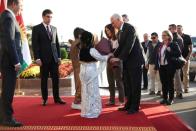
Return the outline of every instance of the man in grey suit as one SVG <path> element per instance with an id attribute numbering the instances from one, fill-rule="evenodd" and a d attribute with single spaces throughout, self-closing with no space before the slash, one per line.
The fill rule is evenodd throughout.
<path id="1" fill-rule="evenodd" d="M 7 2 L 7 6 L 8 8 L 1 14 L 0 19 L 0 62 L 2 78 L 2 92 L 0 100 L 0 124 L 5 125 L 3 126 L 17 127 L 22 126 L 22 123 L 16 121 L 13 117 L 13 109 L 12 105 L 15 88 L 16 83 L 16 79 L 17 73 L 21 67 L 22 61 L 22 57 L 20 45 L 21 43 L 21 38 L 18 25 L 15 16 L 19 15 L 22 9 L 22 0 L 8 0 Z"/>
<path id="2" fill-rule="evenodd" d="M 114 27 L 119 30 L 118 34 L 118 38 L 119 46 L 114 52 L 114 57 L 116 58 L 111 58 L 110 62 L 113 63 L 116 61 L 123 60 L 123 73 L 124 71 L 123 76 L 126 86 L 127 102 L 123 108 L 119 108 L 119 111 L 127 111 L 127 114 L 133 114 L 138 112 L 140 103 L 141 91 L 142 70 L 142 64 L 143 66 L 145 61 L 144 58 L 144 52 L 135 29 L 131 24 L 125 23 L 122 20 L 121 16 L 117 14 L 114 14 L 111 18 L 111 22 Z"/>
<path id="3" fill-rule="evenodd" d="M 42 14 L 43 22 L 33 27 L 32 34 L 32 44 L 34 55 L 34 60 L 35 58 L 37 64 L 40 65 L 41 81 L 41 89 L 43 101 L 43 106 L 46 106 L 48 97 L 48 90 L 47 83 L 49 75 L 49 72 L 52 79 L 52 83 L 53 93 L 54 102 L 58 104 L 65 104 L 65 103 L 59 96 L 59 77 L 58 66 L 61 60 L 60 53 L 59 43 L 58 39 L 57 30 L 55 26 L 50 25 L 52 18 L 52 11 L 49 9 L 45 9 Z"/>

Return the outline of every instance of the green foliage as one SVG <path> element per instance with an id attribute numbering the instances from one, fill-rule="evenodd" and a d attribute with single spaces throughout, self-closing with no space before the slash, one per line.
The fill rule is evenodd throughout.
<path id="1" fill-rule="evenodd" d="M 68 58 L 68 54 L 65 48 L 60 48 L 61 55 L 61 59 L 67 59 Z"/>

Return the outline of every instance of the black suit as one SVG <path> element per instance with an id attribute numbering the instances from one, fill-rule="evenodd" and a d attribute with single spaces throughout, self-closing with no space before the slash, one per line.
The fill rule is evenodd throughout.
<path id="1" fill-rule="evenodd" d="M 141 86 L 142 70 L 142 66 L 144 63 L 144 54 L 142 46 L 136 33 L 136 32 L 135 28 L 131 25 L 127 23 L 124 23 L 123 27 L 119 34 L 119 46 L 114 53 L 114 56 L 119 58 L 123 60 L 123 63 L 125 68 L 123 69 L 124 71 L 123 75 L 125 83 L 127 88 L 125 92 L 126 92 L 128 101 L 127 102 L 125 105 L 125 109 L 126 108 L 129 110 L 138 111 L 139 109 L 140 100 L 141 94 Z"/>
<path id="2" fill-rule="evenodd" d="M 34 58 L 35 60 L 40 59 L 42 62 L 42 66 L 40 67 L 41 79 L 41 88 L 43 101 L 48 99 L 48 92 L 47 83 L 49 75 L 49 72 L 52 78 L 53 96 L 55 101 L 59 99 L 59 82 L 58 63 L 58 58 L 60 58 L 60 51 L 57 33 L 57 29 L 53 26 L 50 26 L 51 30 L 51 36 L 50 38 L 45 27 L 42 23 L 38 25 L 33 27 L 32 34 L 32 45 L 34 54 Z"/>
<path id="3" fill-rule="evenodd" d="M 148 74 L 147 76 L 148 72 L 148 69 L 145 68 L 145 65 L 143 68 L 143 88 L 146 89 L 148 88 Z M 153 43 L 150 41 L 149 40 L 147 44 L 144 42 L 141 43 L 145 53 L 146 55 L 148 47 L 149 43 Z"/>
<path id="4" fill-rule="evenodd" d="M 15 18 L 9 11 L 6 10 L 1 14 L 0 21 L 0 62 L 2 77 L 2 92 L 1 97 L 0 114 L 0 118 L 3 118 L 4 121 L 11 121 L 13 112 L 12 103 L 15 89 L 17 72 L 15 70 L 15 65 L 19 63 L 23 64 L 22 63 L 23 59 L 22 60 L 21 45 L 21 38 L 19 30 L 19 27 Z"/>

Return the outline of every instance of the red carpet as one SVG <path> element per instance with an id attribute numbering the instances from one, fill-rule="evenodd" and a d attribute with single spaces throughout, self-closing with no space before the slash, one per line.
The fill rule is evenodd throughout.
<path id="1" fill-rule="evenodd" d="M 64 99 L 67 103 L 67 105 L 58 105 L 54 104 L 52 98 L 50 98 L 46 107 L 44 107 L 40 104 L 42 99 L 39 97 L 15 97 L 14 101 L 15 117 L 17 120 L 22 122 L 26 126 L 19 128 L 9 128 L 0 126 L 0 130 L 7 131 L 5 130 L 14 131 L 14 130 L 21 131 L 27 131 L 50 130 L 63 131 L 61 130 L 70 131 L 101 131 L 99 130 L 108 131 L 157 131 L 155 130 L 162 131 L 191 131 L 174 113 L 170 112 L 168 108 L 164 106 L 160 105 L 156 103 L 142 103 L 140 112 L 136 114 L 132 115 L 128 115 L 124 112 L 117 111 L 118 106 L 110 107 L 105 107 L 104 105 L 103 111 L 101 115 L 98 119 L 86 119 L 80 117 L 80 111 L 71 109 L 70 106 L 73 100 L 73 97 L 65 97 Z M 103 97 L 103 104 L 109 99 L 107 97 Z"/>

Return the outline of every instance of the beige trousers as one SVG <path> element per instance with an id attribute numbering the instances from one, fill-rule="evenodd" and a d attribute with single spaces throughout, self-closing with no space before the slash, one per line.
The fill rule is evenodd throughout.
<path id="1" fill-rule="evenodd" d="M 149 71 L 150 81 L 150 91 L 154 91 L 154 93 L 156 89 L 155 88 L 155 84 L 157 88 L 157 91 L 161 91 L 162 90 L 162 86 L 160 80 L 159 71 L 155 71 L 154 67 L 155 69 L 155 65 L 151 65 L 150 63 L 149 67 Z"/>
<path id="2" fill-rule="evenodd" d="M 182 93 L 182 85 L 181 78 L 180 73 L 181 75 L 181 69 L 177 69 L 179 70 L 176 70 L 174 77 L 174 89 L 175 89 L 177 94 Z"/>
<path id="3" fill-rule="evenodd" d="M 184 89 L 190 88 L 189 87 L 189 73 L 190 65 L 190 61 L 189 59 L 185 65 L 184 65 L 182 69 L 183 71 L 183 81 Z"/>

